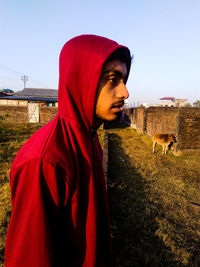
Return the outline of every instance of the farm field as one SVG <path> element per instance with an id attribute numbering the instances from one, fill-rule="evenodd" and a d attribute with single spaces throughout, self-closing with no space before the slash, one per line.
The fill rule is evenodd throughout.
<path id="1" fill-rule="evenodd" d="M 200 266 L 200 154 L 200 150 L 184 151 L 180 156 L 175 156 L 171 150 L 166 156 L 163 156 L 161 146 L 156 147 L 156 153 L 152 154 L 152 142 L 149 136 L 140 134 L 130 127 L 125 128 L 121 127 L 114 129 L 109 129 L 109 152 L 108 175 L 108 185 L 111 214 L 114 266 Z"/>

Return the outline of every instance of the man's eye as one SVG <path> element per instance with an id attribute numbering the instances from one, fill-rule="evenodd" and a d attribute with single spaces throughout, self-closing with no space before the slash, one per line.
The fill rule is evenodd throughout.
<path id="1" fill-rule="evenodd" d="M 110 77 L 109 80 L 111 83 L 116 84 L 118 81 L 119 80 L 115 77 Z"/>

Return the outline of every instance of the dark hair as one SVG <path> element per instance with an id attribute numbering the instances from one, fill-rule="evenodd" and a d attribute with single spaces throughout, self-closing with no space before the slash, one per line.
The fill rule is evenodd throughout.
<path id="1" fill-rule="evenodd" d="M 129 73 L 131 64 L 132 57 L 131 57 L 129 49 L 125 47 L 121 47 L 117 49 L 107 58 L 107 59 L 104 64 L 111 61 L 115 60 L 119 60 L 124 63 L 126 64 L 128 73 Z"/>

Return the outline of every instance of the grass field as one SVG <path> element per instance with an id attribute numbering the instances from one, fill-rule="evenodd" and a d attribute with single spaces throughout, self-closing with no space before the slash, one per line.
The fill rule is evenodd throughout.
<path id="1" fill-rule="evenodd" d="M 9 173 L 11 164 L 14 157 L 22 145 L 35 131 L 41 127 L 38 123 L 37 125 L 25 124 L 21 125 L 17 124 L 16 125 L 10 124 L 5 124 L 2 122 L 0 122 L 0 267 L 4 266 L 3 262 L 4 256 L 4 248 L 7 229 L 11 213 L 10 193 L 9 182 Z"/>
<path id="2" fill-rule="evenodd" d="M 157 147 L 155 155 L 152 152 L 152 142 L 149 136 L 138 134 L 133 128 L 127 128 L 109 129 L 109 160 L 108 171 L 109 195 L 111 210 L 114 262 L 114 266 L 200 266 L 200 209 L 198 206 L 200 202 L 200 151 L 185 151 L 178 157 L 174 156 L 171 150 L 166 157 L 162 155 L 161 147 Z"/>
<path id="3" fill-rule="evenodd" d="M 200 266 L 200 210 L 198 206 L 200 203 L 200 171 L 199 167 L 200 163 L 200 151 L 193 151 L 183 152 L 179 157 L 175 157 L 171 151 L 166 156 L 162 156 L 161 147 L 157 147 L 155 155 L 152 152 L 152 143 L 149 137 L 138 133 L 130 127 L 123 128 L 109 129 L 109 156 L 108 185 L 111 210 L 113 245 L 114 266 Z M 9 184 L 9 171 L 13 158 L 21 146 L 41 125 L 5 125 L 1 122 L 0 129 L 0 234 L 1 238 L 0 245 L 0 266 L 3 266 L 4 245 L 7 228 L 11 212 Z M 104 131 L 100 131 L 100 140 L 103 141 Z"/>
<path id="4" fill-rule="evenodd" d="M 11 165 L 14 158 L 16 154 L 20 148 L 29 137 L 37 130 L 43 126 L 40 124 L 15 124 L 17 125 L 10 124 L 6 124 L 2 121 L 0 115 L 0 267 L 4 267 L 4 258 L 5 242 L 7 230 L 12 208 L 11 207 L 10 198 L 9 175 Z M 106 133 L 102 130 L 99 130 L 98 132 L 100 143 L 103 144 L 104 134 Z"/>

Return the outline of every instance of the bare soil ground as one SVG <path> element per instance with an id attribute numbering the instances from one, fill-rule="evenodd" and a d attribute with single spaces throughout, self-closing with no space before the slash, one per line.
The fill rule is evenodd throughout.
<path id="1" fill-rule="evenodd" d="M 108 184 L 111 213 L 114 266 L 200 266 L 200 155 L 200 150 L 188 151 L 183 151 L 179 156 L 175 156 L 171 150 L 166 156 L 163 156 L 161 147 L 156 147 L 156 153 L 152 153 L 152 142 L 149 136 L 140 134 L 130 127 L 125 128 L 121 125 L 118 129 L 109 129 L 109 153 L 108 176 Z"/>

